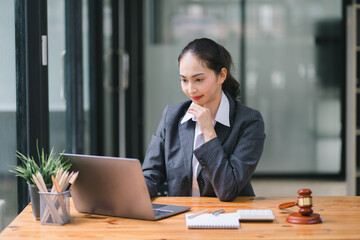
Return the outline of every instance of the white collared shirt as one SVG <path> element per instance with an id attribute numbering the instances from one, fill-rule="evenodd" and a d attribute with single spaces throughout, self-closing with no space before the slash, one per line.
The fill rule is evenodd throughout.
<path id="1" fill-rule="evenodd" d="M 228 127 L 230 127 L 229 111 L 230 111 L 229 106 L 229 101 L 223 91 L 222 90 L 222 94 L 220 104 L 213 122 L 213 126 L 215 126 L 216 122 L 218 122 Z M 202 145 L 205 141 L 202 133 L 201 133 L 199 125 L 196 118 L 193 114 L 186 112 L 181 122 L 181 125 L 190 119 L 191 119 L 196 122 L 194 138 L 194 144 L 193 148 L 194 150 Z M 200 196 L 199 186 L 197 180 L 197 174 L 199 163 L 195 155 L 193 153 L 192 166 L 193 171 L 192 178 L 192 196 Z"/>

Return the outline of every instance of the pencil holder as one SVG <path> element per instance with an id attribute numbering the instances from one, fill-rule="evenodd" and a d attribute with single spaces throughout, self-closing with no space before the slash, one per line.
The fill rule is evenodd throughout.
<path id="1" fill-rule="evenodd" d="M 40 198 L 40 223 L 48 225 L 62 225 L 70 222 L 70 207 L 69 203 L 70 191 L 66 191 L 62 193 L 43 192 L 39 192 Z"/>

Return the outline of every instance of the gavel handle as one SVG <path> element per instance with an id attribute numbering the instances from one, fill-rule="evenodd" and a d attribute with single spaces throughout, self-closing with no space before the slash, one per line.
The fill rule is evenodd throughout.
<path id="1" fill-rule="evenodd" d="M 283 209 L 288 208 L 294 206 L 298 205 L 297 204 L 297 202 L 289 202 L 281 204 L 277 207 L 280 209 Z"/>

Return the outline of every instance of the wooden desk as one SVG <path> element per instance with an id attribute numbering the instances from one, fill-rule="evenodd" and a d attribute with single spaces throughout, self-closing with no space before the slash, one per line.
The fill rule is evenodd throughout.
<path id="1" fill-rule="evenodd" d="M 173 204 L 191 206 L 191 212 L 197 212 L 207 208 L 214 210 L 222 208 L 227 212 L 233 212 L 239 209 L 258 208 L 262 209 L 271 208 L 276 217 L 275 221 L 271 223 L 240 223 L 240 229 L 186 229 L 184 214 L 157 221 L 147 221 L 78 213 L 71 204 L 71 223 L 61 226 L 40 225 L 39 221 L 34 221 L 31 210 L 31 206 L 27 206 L 24 210 L 0 235 L 0 239 L 116 239 L 360 239 L 360 197 L 313 197 L 313 211 L 320 214 L 325 222 L 321 224 L 307 225 L 288 224 L 285 219 L 288 213 L 276 208 L 279 204 L 296 200 L 296 196 L 292 197 L 239 197 L 233 202 L 221 202 L 215 198 L 169 197 L 160 197 L 153 201 L 157 203 Z M 298 211 L 299 207 L 292 207 L 288 211 Z"/>

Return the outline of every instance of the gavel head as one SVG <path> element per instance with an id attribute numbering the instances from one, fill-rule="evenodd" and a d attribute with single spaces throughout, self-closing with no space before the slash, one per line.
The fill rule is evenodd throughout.
<path id="1" fill-rule="evenodd" d="M 305 216 L 309 215 L 313 213 L 312 206 L 312 198 L 311 193 L 313 192 L 309 189 L 301 189 L 297 192 L 299 196 L 298 197 L 297 204 L 300 208 L 299 213 L 304 216 Z"/>

